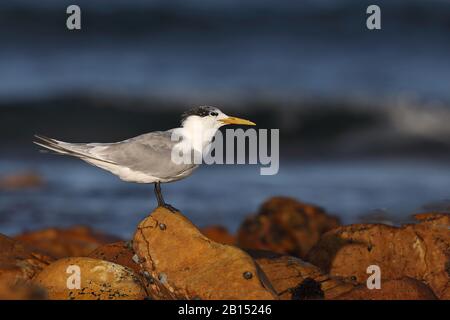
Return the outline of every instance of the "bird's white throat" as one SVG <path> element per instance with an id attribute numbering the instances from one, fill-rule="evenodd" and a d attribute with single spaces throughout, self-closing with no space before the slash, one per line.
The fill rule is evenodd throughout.
<path id="1" fill-rule="evenodd" d="M 195 151 L 204 152 L 207 147 L 211 144 L 213 138 L 217 131 L 223 124 L 222 124 L 214 118 L 194 116 L 189 116 L 182 124 L 182 128 L 183 144 L 185 145 L 190 144 L 191 148 L 195 150 Z"/>

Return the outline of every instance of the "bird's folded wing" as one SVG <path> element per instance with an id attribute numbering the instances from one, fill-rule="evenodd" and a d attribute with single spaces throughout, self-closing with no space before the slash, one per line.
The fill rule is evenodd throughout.
<path id="1" fill-rule="evenodd" d="M 91 144 L 92 148 L 90 153 L 102 159 L 113 162 L 118 165 L 126 167 L 132 170 L 142 172 L 155 177 L 164 178 L 174 177 L 197 166 L 193 164 L 178 164 L 172 161 L 172 151 L 174 147 L 178 142 L 171 140 L 171 130 L 167 131 L 161 131 L 153 132 L 120 142 L 111 144 Z"/>

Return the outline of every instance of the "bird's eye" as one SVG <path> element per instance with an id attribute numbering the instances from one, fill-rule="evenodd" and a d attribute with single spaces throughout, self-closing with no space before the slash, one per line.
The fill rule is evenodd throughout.
<path id="1" fill-rule="evenodd" d="M 218 113 L 216 112 L 211 112 L 210 115 L 213 116 L 218 116 Z"/>

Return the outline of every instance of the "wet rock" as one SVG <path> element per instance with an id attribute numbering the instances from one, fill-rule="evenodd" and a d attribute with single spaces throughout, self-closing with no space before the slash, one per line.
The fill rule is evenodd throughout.
<path id="1" fill-rule="evenodd" d="M 28 188 L 34 188 L 42 186 L 44 182 L 41 176 L 33 172 L 22 172 L 24 173 L 19 173 L 2 177 L 0 177 L 0 189 L 7 190 L 12 190 Z"/>
<path id="2" fill-rule="evenodd" d="M 231 245 L 235 244 L 236 240 L 234 236 L 230 234 L 226 228 L 222 226 L 216 225 L 218 226 L 209 226 L 201 229 L 201 232 L 208 238 L 216 242 L 218 242 L 224 244 Z"/>
<path id="3" fill-rule="evenodd" d="M 431 289 L 425 284 L 418 280 L 410 278 L 404 278 L 400 279 L 383 281 L 380 289 L 368 289 L 366 285 L 360 285 L 351 291 L 335 298 L 339 300 L 435 300 L 437 298 Z"/>
<path id="4" fill-rule="evenodd" d="M 144 287 L 132 270 L 120 265 L 106 261 L 97 259 L 82 257 L 75 257 L 73 258 L 63 258 L 52 263 L 40 272 L 34 279 L 34 283 L 41 286 L 47 290 L 48 298 L 54 300 L 143 300 L 147 295 Z M 79 268 L 79 286 L 77 286 L 77 272 L 75 268 Z"/>
<path id="5" fill-rule="evenodd" d="M 354 286 L 350 281 L 345 282 L 337 278 L 331 277 L 323 273 L 320 269 L 309 263 L 305 262 L 298 258 L 266 251 L 258 250 L 248 250 L 249 254 L 253 257 L 264 273 L 267 277 L 280 299 L 287 300 L 334 299 L 343 294 L 352 290 Z"/>
<path id="6" fill-rule="evenodd" d="M 176 298 L 193 299 L 276 299 L 276 294 L 262 284 L 261 273 L 252 258 L 245 252 L 235 247 L 217 243 L 204 236 L 189 220 L 179 213 L 173 213 L 163 208 L 157 208 L 152 214 L 140 223 L 135 234 L 133 244 L 134 250 L 139 257 L 141 267 L 150 280 L 147 286 L 153 299 L 172 299 Z M 167 227 L 163 230 L 159 228 L 160 223 Z"/>
<path id="7" fill-rule="evenodd" d="M 391 280 L 408 277 L 422 281 L 427 284 L 440 299 L 450 299 L 450 276 L 447 269 L 450 257 L 450 214 L 427 213 L 414 216 L 419 222 L 415 224 L 407 224 L 400 227 L 394 227 L 381 224 L 360 224 L 340 227 L 325 234 L 309 254 L 308 260 L 332 275 L 344 277 L 353 278 L 360 284 L 364 284 L 368 277 L 367 268 L 371 265 L 376 265 L 380 267 L 382 280 Z"/>
<path id="8" fill-rule="evenodd" d="M 237 239 L 237 245 L 243 248 L 267 250 L 304 258 L 308 252 L 316 243 L 322 234 L 340 224 L 337 218 L 329 215 L 321 208 L 311 205 L 302 203 L 291 198 L 281 197 L 274 197 L 265 202 L 261 207 L 258 214 L 247 218 L 241 226 L 238 232 Z"/>
<path id="9" fill-rule="evenodd" d="M 73 227 L 64 229 L 60 228 L 51 228 L 35 231 L 23 233 L 14 237 L 16 239 L 29 246 L 32 250 L 41 252 L 52 257 L 57 258 L 76 256 L 87 256 L 98 247 L 104 244 L 119 241 L 120 239 L 116 237 L 92 230 L 91 228 L 84 226 L 75 226 Z"/>
<path id="10" fill-rule="evenodd" d="M 11 286 L 28 281 L 38 273 L 51 262 L 52 259 L 46 256 L 32 252 L 19 242 L 0 234 L 0 280 Z"/>
<path id="11" fill-rule="evenodd" d="M 99 247 L 89 254 L 89 258 L 93 258 L 108 261 L 127 267 L 133 270 L 134 272 L 139 273 L 140 271 L 139 265 L 132 247 L 132 242 L 119 241 L 114 243 L 104 245 Z"/>

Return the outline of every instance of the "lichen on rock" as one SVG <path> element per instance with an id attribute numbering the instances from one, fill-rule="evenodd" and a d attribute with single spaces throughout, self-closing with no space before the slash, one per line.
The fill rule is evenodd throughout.
<path id="1" fill-rule="evenodd" d="M 145 288 L 138 277 L 134 273 L 131 269 L 108 261 L 84 257 L 74 257 L 72 258 L 63 258 L 52 263 L 41 271 L 33 280 L 34 283 L 43 287 L 47 290 L 49 299 L 60 300 L 142 300 L 146 298 L 147 294 Z M 79 274 L 75 274 L 74 269 L 68 269 L 74 266 L 79 267 Z M 77 288 L 76 279 L 79 275 L 79 286 Z"/>

